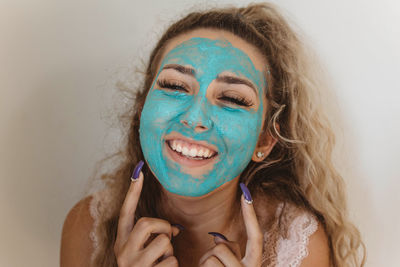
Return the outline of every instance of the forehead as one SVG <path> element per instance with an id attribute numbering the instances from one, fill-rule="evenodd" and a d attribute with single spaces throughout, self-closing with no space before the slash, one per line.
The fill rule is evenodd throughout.
<path id="1" fill-rule="evenodd" d="M 164 58 L 162 62 L 162 69 L 167 64 L 175 64 L 193 67 L 197 77 L 201 80 L 208 77 L 206 80 L 213 80 L 218 75 L 224 72 L 229 72 L 255 80 L 263 80 L 262 72 L 257 70 L 246 53 L 239 49 L 232 46 L 232 44 L 225 40 L 214 40 L 206 38 L 195 37 L 179 44 L 168 53 Z"/>
<path id="2" fill-rule="evenodd" d="M 267 63 L 263 55 L 255 47 L 239 37 L 227 31 L 210 29 L 197 29 L 178 36 L 169 41 L 165 49 L 161 58 L 160 64 L 171 51 L 177 56 L 179 52 L 179 47 L 186 46 L 186 51 L 192 49 L 193 52 L 192 59 L 194 54 L 198 54 L 199 50 L 202 46 L 196 45 L 196 40 L 198 41 L 205 38 L 210 39 L 210 42 L 205 43 L 201 43 L 205 49 L 208 48 L 208 52 L 222 53 L 226 55 L 227 62 L 230 62 L 229 55 L 238 55 L 237 50 L 245 54 L 257 70 L 264 73 L 267 67 Z M 209 48 L 214 45 L 214 50 Z"/>

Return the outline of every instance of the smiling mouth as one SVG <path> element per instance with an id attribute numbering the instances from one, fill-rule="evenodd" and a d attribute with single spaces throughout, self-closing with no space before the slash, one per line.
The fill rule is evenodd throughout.
<path id="1" fill-rule="evenodd" d="M 166 143 L 170 149 L 172 153 L 176 154 L 177 156 L 191 160 L 200 161 L 207 161 L 211 159 L 216 157 L 219 153 L 206 147 L 201 145 L 190 143 L 186 141 L 178 139 L 173 139 L 171 140 L 167 140 Z"/>

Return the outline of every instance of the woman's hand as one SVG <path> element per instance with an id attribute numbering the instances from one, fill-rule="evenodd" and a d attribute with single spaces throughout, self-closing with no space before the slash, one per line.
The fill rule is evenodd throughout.
<path id="1" fill-rule="evenodd" d="M 179 234 L 179 228 L 172 226 L 168 221 L 156 218 L 150 218 L 142 217 L 134 225 L 134 218 L 137 205 L 142 188 L 143 182 L 143 173 L 140 171 L 143 164 L 142 160 L 136 167 L 132 177 L 138 179 L 133 179 L 120 212 L 116 241 L 114 245 L 114 251 L 117 261 L 119 267 L 123 267 L 127 266 L 131 267 L 138 266 L 142 267 L 151 266 L 163 267 L 164 266 L 178 266 L 178 261 L 173 255 L 173 248 L 171 242 L 171 237 Z M 151 239 L 152 234 L 157 234 L 154 239 Z"/>
<path id="2" fill-rule="evenodd" d="M 240 248 L 238 243 L 225 240 L 223 236 L 219 236 L 220 234 L 214 235 L 216 244 L 213 248 L 206 252 L 200 259 L 199 264 L 201 267 L 212 266 L 224 266 L 235 267 L 239 266 L 254 267 L 260 267 L 262 259 L 263 237 L 262 232 L 258 223 L 254 208 L 252 204 L 250 193 L 245 185 L 241 184 L 240 186 L 243 192 L 241 199 L 242 215 L 243 215 L 247 236 L 247 240 L 245 256 L 242 259 L 240 252 Z"/>

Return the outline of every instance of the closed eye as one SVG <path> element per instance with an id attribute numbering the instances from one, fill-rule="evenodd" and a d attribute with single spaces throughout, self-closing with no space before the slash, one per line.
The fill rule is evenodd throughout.
<path id="1" fill-rule="evenodd" d="M 190 92 L 186 88 L 185 84 L 181 83 L 177 81 L 171 81 L 161 80 L 157 80 L 157 84 L 160 88 L 164 89 L 175 90 L 173 91 Z"/>
<path id="2" fill-rule="evenodd" d="M 223 93 L 218 98 L 220 101 L 227 102 L 231 104 L 233 104 L 245 107 L 249 107 L 254 105 L 252 101 L 247 99 L 244 97 L 236 95 L 230 95 Z"/>

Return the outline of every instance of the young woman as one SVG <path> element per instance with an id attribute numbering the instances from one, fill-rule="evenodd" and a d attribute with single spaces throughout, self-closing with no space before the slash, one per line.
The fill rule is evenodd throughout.
<path id="1" fill-rule="evenodd" d="M 136 94 L 126 148 L 118 154 L 123 161 L 114 172 L 103 175 L 106 186 L 104 190 L 79 202 L 68 215 L 64 225 L 61 250 L 61 266 L 324 266 L 361 266 L 364 260 L 363 245 L 358 231 L 347 219 L 343 180 L 333 166 L 331 159 L 334 137 L 318 99 L 319 84 L 315 80 L 299 39 L 272 5 L 258 4 L 242 8 L 215 9 L 201 12 L 191 13 L 168 28 L 151 54 L 143 84 Z"/>

